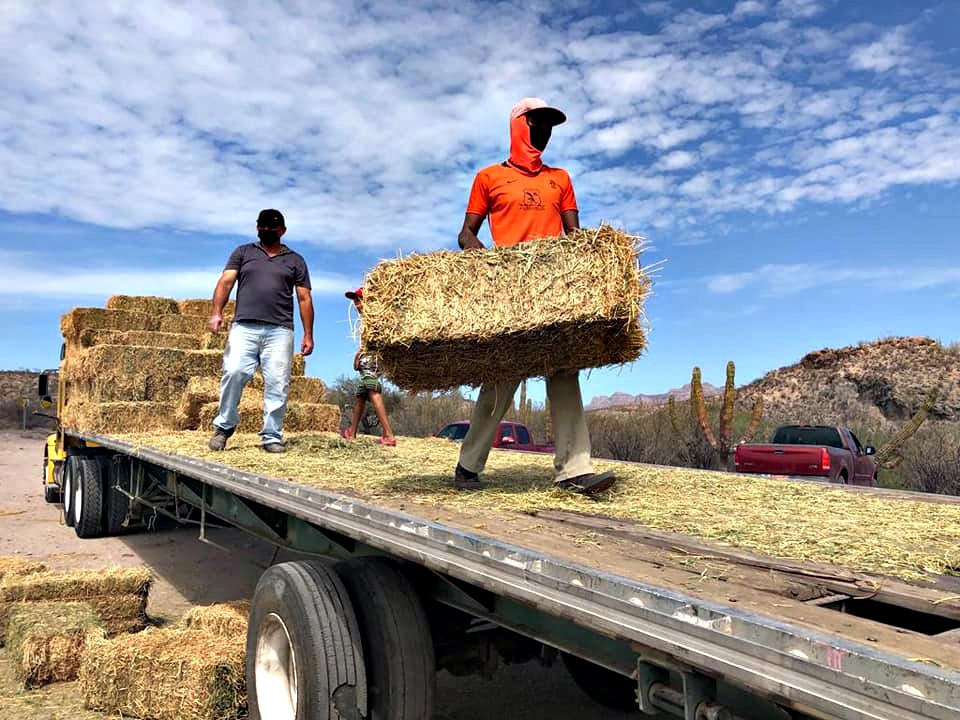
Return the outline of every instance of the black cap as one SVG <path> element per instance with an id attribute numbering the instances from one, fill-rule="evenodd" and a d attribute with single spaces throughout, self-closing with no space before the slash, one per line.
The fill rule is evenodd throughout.
<path id="1" fill-rule="evenodd" d="M 272 228 L 286 227 L 283 216 L 277 209 L 264 209 L 259 212 L 257 223 L 257 227 Z"/>

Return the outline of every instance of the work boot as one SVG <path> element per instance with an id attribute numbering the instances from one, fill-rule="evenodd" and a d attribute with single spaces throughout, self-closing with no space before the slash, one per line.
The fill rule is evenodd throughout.
<path id="1" fill-rule="evenodd" d="M 482 484 L 478 474 L 467 470 L 458 463 L 455 472 L 454 481 L 455 487 L 459 490 L 476 490 L 481 488 Z"/>
<path id="2" fill-rule="evenodd" d="M 224 451 L 228 438 L 233 434 L 233 430 L 224 430 L 217 427 L 214 434 L 210 439 L 208 445 L 209 449 L 215 451 Z"/>
<path id="3" fill-rule="evenodd" d="M 269 443 L 261 446 L 263 451 L 270 453 L 284 453 L 286 449 L 285 445 L 281 443 Z"/>
<path id="4" fill-rule="evenodd" d="M 616 482 L 616 478 L 613 472 L 608 471 L 603 473 L 598 474 L 590 473 L 555 482 L 554 487 L 572 492 L 589 496 L 599 493 L 608 489 Z"/>

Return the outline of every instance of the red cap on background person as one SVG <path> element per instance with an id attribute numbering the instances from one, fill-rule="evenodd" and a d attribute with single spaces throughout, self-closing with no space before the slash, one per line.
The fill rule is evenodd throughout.
<path id="1" fill-rule="evenodd" d="M 345 292 L 345 297 L 354 301 L 363 299 L 363 288 L 362 286 L 354 290 Z"/>

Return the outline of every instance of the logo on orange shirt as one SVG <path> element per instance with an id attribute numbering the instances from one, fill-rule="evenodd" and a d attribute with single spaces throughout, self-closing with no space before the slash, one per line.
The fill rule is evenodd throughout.
<path id="1" fill-rule="evenodd" d="M 526 210 L 536 209 L 539 210 L 543 209 L 543 205 L 539 190 L 537 189 L 524 189 L 522 198 L 521 207 Z"/>

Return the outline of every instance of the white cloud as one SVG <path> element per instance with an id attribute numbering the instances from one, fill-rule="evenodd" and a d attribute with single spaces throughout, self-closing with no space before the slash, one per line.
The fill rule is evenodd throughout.
<path id="1" fill-rule="evenodd" d="M 933 267 L 921 266 L 861 268 L 848 270 L 812 263 L 793 264 L 768 264 L 746 272 L 708 276 L 704 281 L 706 288 L 714 294 L 730 294 L 748 289 L 754 294 L 766 296 L 785 296 L 816 288 L 835 286 L 870 286 L 881 292 L 914 291 L 955 284 L 960 280 L 960 267 Z"/>
<path id="2" fill-rule="evenodd" d="M 885 33 L 880 39 L 872 43 L 855 48 L 850 55 L 850 63 L 855 69 L 884 72 L 898 66 L 908 63 L 910 59 L 910 52 L 906 40 L 906 29 L 901 26 Z"/>
<path id="3" fill-rule="evenodd" d="M 87 270 L 74 267 L 52 267 L 40 257 L 27 253 L 0 252 L 0 263 L 4 268 L 6 279 L 0 286 L 0 297 L 33 298 L 103 298 L 113 294 L 165 296 L 181 299 L 212 296 L 214 287 L 223 267 L 177 269 L 122 267 Z M 314 295 L 338 295 L 357 280 L 334 274 L 313 272 L 310 277 Z"/>
<path id="4" fill-rule="evenodd" d="M 734 7 L 732 14 L 733 19 L 738 19 L 749 16 L 766 14 L 767 8 L 766 3 L 760 0 L 739 0 Z"/>
<path id="5" fill-rule="evenodd" d="M 187 7 L 173 0 L 127 5 L 87 1 L 62 5 L 23 4 L 0 25 L 0 45 L 21 48 L 0 80 L 5 103 L 0 106 L 0 166 L 5 170 L 0 209 L 12 213 L 52 215 L 108 227 L 246 233 L 259 207 L 280 206 L 297 238 L 337 249 L 376 251 L 450 246 L 459 226 L 473 172 L 506 156 L 508 108 L 522 95 L 539 95 L 564 107 L 570 121 L 557 129 L 545 160 L 572 171 L 585 220 L 620 217 L 641 233 L 647 226 L 688 228 L 735 211 L 786 212 L 803 202 L 856 204 L 902 185 L 951 183 L 960 178 L 960 108 L 949 70 L 933 64 L 896 29 L 839 23 L 827 29 L 808 21 L 822 6 L 809 0 L 741 1 L 731 10 L 734 18 L 775 11 L 777 20 L 747 27 L 718 14 L 672 10 L 669 3 L 646 4 L 643 11 L 663 17 L 658 32 L 619 31 L 601 14 L 557 22 L 554 6 L 507 0 L 492 15 L 481 1 L 346 5 L 329 0 L 298 5 L 197 2 Z M 610 186 L 611 167 L 644 181 Z M 696 168 L 694 177 L 675 171 Z"/>

